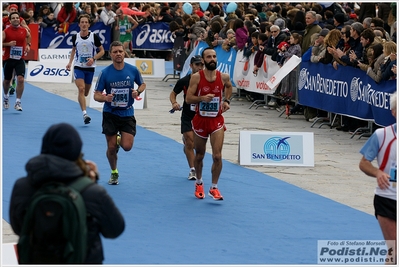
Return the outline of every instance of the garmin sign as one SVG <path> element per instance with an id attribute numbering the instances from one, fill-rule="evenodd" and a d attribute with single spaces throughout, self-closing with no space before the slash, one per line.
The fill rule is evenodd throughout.
<path id="1" fill-rule="evenodd" d="M 65 66 L 69 63 L 71 51 L 71 49 L 39 49 L 39 61 L 42 62 L 64 62 L 65 64 Z"/>

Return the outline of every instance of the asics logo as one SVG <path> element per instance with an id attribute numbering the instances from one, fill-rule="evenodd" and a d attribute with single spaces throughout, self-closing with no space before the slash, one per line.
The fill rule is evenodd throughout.
<path id="1" fill-rule="evenodd" d="M 69 71 L 64 68 L 46 68 L 42 65 L 37 65 L 30 73 L 30 74 L 32 77 L 41 74 L 47 76 L 69 76 Z"/>

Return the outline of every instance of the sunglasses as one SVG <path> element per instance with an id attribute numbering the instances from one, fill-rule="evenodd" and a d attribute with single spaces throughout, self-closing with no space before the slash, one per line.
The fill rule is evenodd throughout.
<path id="1" fill-rule="evenodd" d="M 201 63 L 196 63 L 193 65 L 198 66 L 203 66 L 205 64 Z"/>
<path id="2" fill-rule="evenodd" d="M 271 31 L 271 33 L 277 33 L 279 31 Z"/>

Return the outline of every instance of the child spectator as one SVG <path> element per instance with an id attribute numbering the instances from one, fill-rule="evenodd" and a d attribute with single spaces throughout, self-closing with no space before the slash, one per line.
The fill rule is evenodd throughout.
<path id="1" fill-rule="evenodd" d="M 282 42 L 278 45 L 277 49 L 278 53 L 277 56 L 276 61 L 280 67 L 284 64 L 285 59 L 284 55 L 284 51 L 288 51 L 286 50 L 291 46 L 286 42 Z"/>
<path id="2" fill-rule="evenodd" d="M 222 48 L 226 51 L 230 51 L 231 48 L 236 46 L 236 43 L 235 34 L 234 30 L 230 29 L 226 32 L 227 38 L 225 38 L 223 44 L 222 43 Z"/>
<path id="3" fill-rule="evenodd" d="M 300 65 L 299 65 L 291 71 L 282 81 L 281 91 L 280 92 L 284 97 L 287 96 L 291 99 L 296 99 L 296 93 L 298 85 L 298 78 Z M 302 54 L 301 52 L 301 48 L 300 44 L 302 40 L 302 36 L 297 33 L 292 33 L 289 40 L 290 46 L 282 46 L 281 50 L 283 54 L 283 64 L 290 59 L 294 55 L 300 58 Z"/>
<path id="4" fill-rule="evenodd" d="M 47 5 L 43 5 L 43 7 L 42 5 L 38 13 L 38 16 L 43 18 L 43 20 L 48 16 L 51 11 L 50 10 L 48 6 Z"/>
<path id="5" fill-rule="evenodd" d="M 58 22 L 56 18 L 55 17 L 53 12 L 50 12 L 47 17 L 43 18 L 43 22 L 39 25 L 44 28 L 48 27 L 52 27 L 55 29 L 53 30 L 58 30 Z"/>
<path id="6" fill-rule="evenodd" d="M 253 73 L 256 77 L 258 72 L 258 71 L 261 67 L 263 63 L 264 59 L 264 49 L 267 44 L 268 38 L 266 34 L 264 33 L 260 33 L 258 36 L 258 51 L 256 52 L 254 60 L 255 60 L 254 65 L 254 69 Z"/>

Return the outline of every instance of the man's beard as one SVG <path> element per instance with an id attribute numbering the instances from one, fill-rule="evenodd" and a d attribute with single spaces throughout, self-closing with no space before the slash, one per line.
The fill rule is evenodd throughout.
<path id="1" fill-rule="evenodd" d="M 208 63 L 206 62 L 205 61 L 205 66 L 207 70 L 212 70 L 210 71 L 216 70 L 217 64 L 217 62 L 213 61 L 212 61 Z"/>

